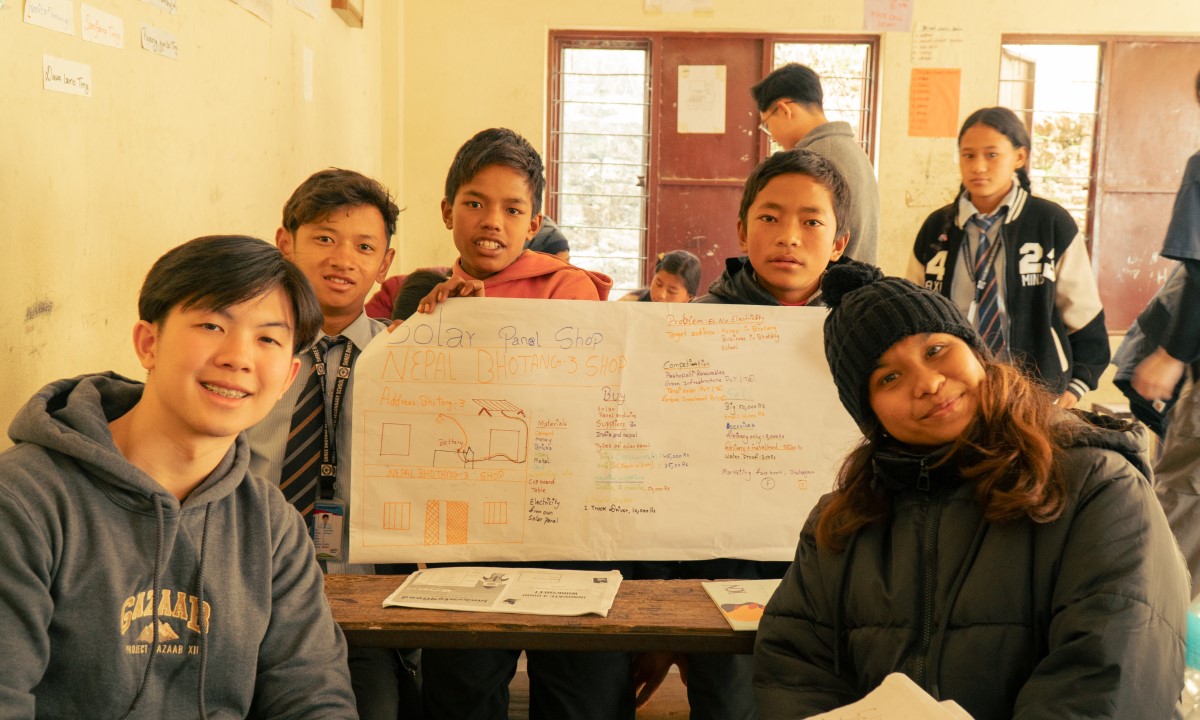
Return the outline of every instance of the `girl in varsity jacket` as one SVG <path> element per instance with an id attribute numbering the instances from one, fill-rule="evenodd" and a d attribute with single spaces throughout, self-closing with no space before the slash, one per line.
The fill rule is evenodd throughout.
<path id="1" fill-rule="evenodd" d="M 1110 358 L 1104 314 L 1084 240 L 1071 216 L 1059 204 L 1031 195 L 1027 166 L 1031 139 L 1018 117 L 1006 108 L 994 107 L 976 111 L 965 120 L 957 140 L 962 183 L 958 199 L 928 216 L 917 237 L 906 277 L 951 299 L 970 320 L 998 356 L 1011 360 L 1060 396 L 1059 405 L 1072 407 L 1087 390 L 1094 389 Z"/>

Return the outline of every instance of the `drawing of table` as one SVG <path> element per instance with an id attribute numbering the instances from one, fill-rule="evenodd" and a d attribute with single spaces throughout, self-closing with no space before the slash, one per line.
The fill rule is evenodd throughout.
<path id="1" fill-rule="evenodd" d="M 383 600 L 403 582 L 405 576 L 349 575 L 327 575 L 324 585 L 334 618 L 352 644 L 373 647 L 413 647 L 595 651 L 650 651 L 752 653 L 755 632 L 732 630 L 697 580 L 623 580 L 608 616 L 565 617 L 381 607 Z"/>

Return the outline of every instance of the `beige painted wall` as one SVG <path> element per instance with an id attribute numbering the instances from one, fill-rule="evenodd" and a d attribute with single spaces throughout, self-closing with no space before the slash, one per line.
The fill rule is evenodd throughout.
<path id="1" fill-rule="evenodd" d="M 643 0 L 520 0 L 444 0 L 405 3 L 406 112 L 404 173 L 408 211 L 403 218 L 406 243 L 397 269 L 450 262 L 456 255 L 437 211 L 446 170 L 456 148 L 478 129 L 503 124 L 524 134 L 540 149 L 545 149 L 545 93 L 549 29 L 576 29 L 862 33 L 863 1 L 849 0 L 803 3 L 790 0 L 712 0 L 713 12 L 706 16 L 646 14 Z M 921 0 L 915 3 L 915 23 L 962 27 L 964 41 L 961 119 L 978 107 L 996 104 L 1001 33 L 1096 33 L 1200 35 L 1200 5 L 1194 0 L 1143 0 L 1133 12 L 1126 3 L 1091 0 L 1009 0 L 999 3 L 964 3 L 957 0 Z M 958 183 L 953 139 L 907 138 L 907 98 L 911 67 L 911 34 L 886 32 L 882 38 L 879 152 L 877 164 L 882 204 L 881 264 L 890 272 L 901 272 L 914 235 L 924 217 L 951 196 Z"/>
<path id="2" fill-rule="evenodd" d="M 88 0 L 90 5 L 124 19 L 125 47 L 117 49 L 82 41 L 77 0 L 73 37 L 22 22 L 23 0 L 0 1 L 0 104 L 3 114 L 0 148 L 0 217 L 5 217 L 6 261 L 0 264 L 0 334 L 0 422 L 5 428 L 16 409 L 43 384 L 57 378 L 110 368 L 139 378 L 129 333 L 136 318 L 136 294 L 148 266 L 166 249 L 198 235 L 233 232 L 272 238 L 286 197 L 311 172 L 330 165 L 353 168 L 399 186 L 398 139 L 385 143 L 384 109 L 398 117 L 402 94 L 394 41 L 403 32 L 398 4 L 370 1 L 364 28 L 349 28 L 324 0 L 319 20 L 302 13 L 283 0 L 273 0 L 273 26 L 227 0 L 178 0 L 178 15 L 170 15 L 140 0 Z M 92 65 L 93 95 L 89 98 L 42 91 L 42 53 Z M 141 24 L 167 29 L 179 39 L 179 60 L 163 58 L 140 48 Z M 313 99 L 303 99 L 302 48 L 313 50 Z"/>
<path id="3" fill-rule="evenodd" d="M 405 125 L 403 133 L 406 214 L 402 218 L 405 241 L 396 270 L 451 262 L 456 254 L 437 213 L 446 171 L 457 147 L 476 131 L 489 126 L 509 126 L 527 136 L 541 151 L 546 147 L 545 106 L 548 32 L 552 29 L 862 33 L 863 3 L 859 0 L 799 3 L 794 0 L 713 0 L 713 13 L 703 16 L 645 14 L 643 0 L 444 0 L 405 3 Z M 1200 4 L 1193 0 L 1144 0 L 1136 4 L 1090 0 L 1009 0 L 997 3 L 964 3 L 957 0 L 918 0 L 914 23 L 963 28 L 961 120 L 975 108 L 996 104 L 1001 34 L 1008 33 L 1200 35 Z M 908 138 L 907 121 L 912 42 L 909 33 L 885 33 L 882 37 L 880 116 L 877 163 L 882 209 L 880 264 L 890 273 L 902 273 L 915 232 L 929 212 L 948 201 L 958 184 L 954 139 Z M 1123 399 L 1108 384 L 1088 399 Z"/>
<path id="4" fill-rule="evenodd" d="M 444 0 L 440 1 L 368 0 L 365 28 L 352 30 L 328 9 L 316 21 L 281 0 L 273 0 L 274 24 L 269 26 L 227 0 L 178 0 L 179 15 L 168 15 L 141 0 L 91 0 L 91 5 L 124 18 L 126 46 L 118 50 L 86 42 L 21 22 L 23 0 L 0 0 L 0 108 L 5 109 L 0 146 L 0 209 L 9 226 L 8 259 L 0 268 L 0 282 L 6 290 L 0 304 L 0 426 L 41 385 L 56 378 L 107 368 L 139 375 L 129 343 L 138 286 L 150 263 L 167 248 L 200 234 L 238 231 L 270 238 L 287 195 L 309 172 L 328 165 L 350 167 L 379 177 L 397 193 L 402 208 L 397 270 L 450 261 L 455 254 L 437 213 L 446 167 L 459 144 L 482 127 L 506 124 L 544 148 L 545 78 L 548 30 L 555 28 L 821 32 L 858 32 L 863 21 L 860 1 L 800 4 L 792 0 L 715 0 L 711 16 L 645 15 L 642 0 Z M 924 0 L 917 4 L 917 22 L 962 26 L 970 51 L 964 60 L 963 113 L 994 100 L 1001 32 L 1200 34 L 1200 7 L 1192 0 L 1144 0 L 1133 15 L 1096 0 L 1013 0 L 997 5 Z M 916 225 L 955 187 L 953 141 L 906 138 L 910 35 L 890 32 L 882 38 L 882 90 L 878 165 L 883 206 L 882 264 L 898 272 Z M 41 90 L 41 57 L 43 52 L 92 65 L 94 96 L 85 99 Z M 181 44 L 179 60 L 164 59 L 138 47 L 142 23 L 173 31 Z M 314 99 L 303 100 L 301 58 L 305 46 L 314 53 Z"/>

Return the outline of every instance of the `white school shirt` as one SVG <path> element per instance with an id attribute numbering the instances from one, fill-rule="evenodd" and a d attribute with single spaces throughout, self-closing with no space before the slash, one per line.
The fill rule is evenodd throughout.
<path id="1" fill-rule="evenodd" d="M 278 486 L 295 404 L 302 391 L 312 366 L 311 354 L 306 350 L 299 354 L 301 363 L 297 379 L 264 419 L 246 431 L 251 451 L 250 473 L 266 478 Z M 353 403 L 354 372 L 353 367 L 344 390 L 343 401 L 335 434 L 337 458 L 335 497 L 345 503 L 346 513 L 343 531 L 342 548 L 349 547 L 349 529 L 351 434 Z M 368 318 L 364 311 L 339 334 L 354 344 L 360 354 L 373 337 L 387 328 L 386 323 Z M 374 574 L 374 564 L 351 564 L 344 562 L 327 561 L 326 572 L 337 574 Z M 335 369 L 342 360 L 344 347 L 339 346 L 330 349 L 326 357 L 326 367 Z M 325 390 L 326 416 L 327 423 L 332 414 L 333 384 L 331 377 Z M 320 333 L 317 340 L 325 335 Z"/>
<path id="2" fill-rule="evenodd" d="M 953 274 L 950 298 L 966 317 L 975 298 L 976 284 L 974 273 L 975 254 L 980 242 L 980 227 L 969 220 L 976 215 L 986 215 L 978 210 L 971 200 L 969 192 L 965 191 L 959 196 L 956 222 L 964 231 L 964 239 L 960 247 L 958 262 L 963 266 Z M 993 266 L 997 282 L 998 306 L 1004 336 L 1007 344 L 1009 321 L 1005 299 L 1005 249 L 999 246 L 995 251 Z M 1020 183 L 1014 176 L 1013 185 L 992 214 L 1011 209 Z M 1004 218 L 996 220 L 989 229 L 988 236 L 990 242 L 995 243 L 996 239 L 1001 237 L 1003 226 L 1009 219 L 1006 213 Z M 974 318 L 971 324 L 977 327 Z"/>

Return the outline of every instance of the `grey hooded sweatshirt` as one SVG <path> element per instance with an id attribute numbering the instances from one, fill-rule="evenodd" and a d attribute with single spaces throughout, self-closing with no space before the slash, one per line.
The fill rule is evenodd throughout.
<path id="1" fill-rule="evenodd" d="M 129 411 L 141 396 L 142 385 L 110 373 L 52 382 L 19 411 L 8 432 L 15 446 L 0 454 L 0 660 L 0 718 L 356 718 L 342 633 L 333 621 L 323 590 L 323 578 L 301 518 L 275 487 L 248 474 L 249 449 L 241 435 L 211 474 L 182 503 L 141 470 L 128 463 L 115 446 L 107 423 Z"/>

